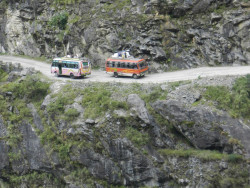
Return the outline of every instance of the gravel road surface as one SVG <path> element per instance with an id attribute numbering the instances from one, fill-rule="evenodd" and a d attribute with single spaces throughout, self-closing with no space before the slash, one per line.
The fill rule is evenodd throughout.
<path id="1" fill-rule="evenodd" d="M 0 61 L 6 62 L 19 63 L 25 68 L 32 67 L 39 71 L 51 79 L 58 80 L 65 80 L 85 82 L 93 81 L 94 82 L 110 82 L 133 83 L 159 83 L 179 81 L 190 80 L 196 79 L 200 77 L 213 77 L 217 76 L 236 75 L 243 75 L 250 74 L 250 66 L 243 66 L 211 67 L 203 67 L 177 71 L 151 74 L 147 74 L 144 78 L 134 79 L 130 77 L 123 77 L 115 78 L 108 74 L 104 71 L 98 70 L 92 70 L 92 74 L 82 79 L 71 79 L 68 77 L 62 77 L 56 78 L 50 71 L 50 64 L 43 62 L 14 56 L 0 55 Z"/>

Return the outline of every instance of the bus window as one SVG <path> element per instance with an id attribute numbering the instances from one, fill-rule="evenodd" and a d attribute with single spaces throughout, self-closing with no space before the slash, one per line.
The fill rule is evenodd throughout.
<path id="1" fill-rule="evenodd" d="M 113 60 L 112 65 L 112 67 L 115 67 L 115 62 Z"/>
<path id="2" fill-rule="evenodd" d="M 117 67 L 121 67 L 121 63 L 119 61 L 117 64 Z"/>
<path id="3" fill-rule="evenodd" d="M 83 63 L 83 68 L 87 69 L 88 67 L 88 62 L 83 62 L 82 65 Z"/>
<path id="4" fill-rule="evenodd" d="M 146 62 L 142 61 L 144 62 L 140 62 L 139 65 L 140 69 L 143 69 L 147 67 L 147 66 Z"/>
<path id="5" fill-rule="evenodd" d="M 130 63 L 127 63 L 127 68 L 130 69 L 131 67 L 130 68 Z"/>
<path id="6" fill-rule="evenodd" d="M 125 63 L 123 61 L 121 64 L 122 69 L 123 68 L 125 68 Z"/>
<path id="7" fill-rule="evenodd" d="M 57 62 L 52 62 L 52 66 L 55 67 L 57 67 Z"/>
<path id="8" fill-rule="evenodd" d="M 109 61 L 108 63 L 107 61 L 107 67 L 111 66 L 110 65 Z"/>
<path id="9" fill-rule="evenodd" d="M 132 66 L 133 69 L 138 69 L 137 64 L 133 64 L 133 68 Z"/>
<path id="10" fill-rule="evenodd" d="M 74 67 L 76 69 L 78 69 L 78 64 L 75 64 Z"/>

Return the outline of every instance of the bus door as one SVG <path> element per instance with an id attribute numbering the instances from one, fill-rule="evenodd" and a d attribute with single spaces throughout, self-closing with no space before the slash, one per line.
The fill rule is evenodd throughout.
<path id="1" fill-rule="evenodd" d="M 62 73 L 62 66 L 63 64 L 62 63 L 58 63 L 59 74 L 61 75 Z"/>

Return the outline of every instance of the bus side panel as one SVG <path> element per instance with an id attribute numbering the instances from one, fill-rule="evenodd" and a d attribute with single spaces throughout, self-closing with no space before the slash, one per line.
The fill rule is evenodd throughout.
<path id="1" fill-rule="evenodd" d="M 83 62 L 81 62 L 81 75 L 85 75 L 83 76 L 88 75 L 92 74 L 91 73 L 91 66 L 89 62 L 88 63 L 88 68 L 85 68 L 83 64 Z"/>
<path id="2" fill-rule="evenodd" d="M 74 75 L 74 76 L 78 76 L 78 70 L 80 69 L 75 69 L 62 67 L 62 75 L 69 76 L 70 76 L 71 73 L 75 74 Z"/>
<path id="3" fill-rule="evenodd" d="M 122 68 L 110 67 L 106 67 L 106 72 L 111 72 L 124 73 L 133 75 L 134 74 L 139 74 L 139 70 L 137 69 L 130 69 Z"/>

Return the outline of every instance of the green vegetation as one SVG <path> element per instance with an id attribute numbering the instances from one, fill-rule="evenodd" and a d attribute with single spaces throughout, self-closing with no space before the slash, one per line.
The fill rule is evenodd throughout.
<path id="1" fill-rule="evenodd" d="M 126 137 L 134 144 L 138 147 L 141 147 L 145 145 L 149 142 L 150 138 L 148 134 L 149 133 L 143 132 L 141 132 L 136 129 L 132 127 L 128 126 L 129 127 L 126 127 L 124 131 L 125 135 L 125 137 Z"/>
<path id="2" fill-rule="evenodd" d="M 8 122 L 7 131 L 8 129 L 8 134 L 5 139 L 8 141 L 8 145 L 15 148 L 22 139 L 22 136 L 19 129 L 20 124 L 24 121 L 31 123 L 32 121 L 32 117 L 30 109 L 27 107 L 27 103 L 31 102 L 35 103 L 39 103 L 44 97 L 48 92 L 49 84 L 40 81 L 40 75 L 27 76 L 27 77 L 21 81 L 18 80 L 10 83 L 6 83 L 0 86 L 0 90 L 4 93 L 10 93 L 6 96 L 0 95 L 0 113 L 4 122 Z"/>
<path id="3" fill-rule="evenodd" d="M 8 4 L 7 0 L 3 0 L 0 2 L 0 6 L 2 9 L 6 9 L 8 5 Z"/>
<path id="4" fill-rule="evenodd" d="M 123 109 L 128 109 L 128 107 L 127 103 L 122 101 L 114 100 L 111 97 L 112 92 L 111 91 L 107 84 L 95 84 L 91 87 L 86 88 L 82 91 L 83 99 L 81 105 L 85 108 L 84 117 L 87 118 L 95 118 L 103 116 L 107 111 L 111 111 L 111 112 L 116 109 L 122 108 Z"/>
<path id="5" fill-rule="evenodd" d="M 6 92 L 12 92 L 14 96 L 21 99 L 25 99 L 26 102 L 37 101 L 41 100 L 47 93 L 49 88 L 49 83 L 45 83 L 40 81 L 40 75 L 36 74 L 38 75 L 27 76 L 26 79 L 21 82 L 15 82 L 9 83 L 3 86 L 3 91 Z"/>
<path id="6" fill-rule="evenodd" d="M 78 3 L 87 1 L 85 0 L 55 0 L 53 1 L 57 4 L 60 4 L 69 5 Z"/>
<path id="7" fill-rule="evenodd" d="M 243 160 L 243 158 L 241 155 L 233 154 L 224 154 L 217 151 L 205 150 L 188 149 L 186 150 L 181 149 L 181 150 L 162 149 L 158 151 L 164 156 L 172 156 L 188 158 L 191 157 L 196 157 L 204 161 L 222 160 L 223 159 L 231 163 L 235 163 L 239 162 Z"/>
<path id="8" fill-rule="evenodd" d="M 75 99 L 78 94 L 79 96 L 80 90 L 76 89 L 75 89 L 69 85 L 66 85 L 68 86 L 63 87 L 60 93 L 59 93 L 55 95 L 54 96 L 56 100 L 48 105 L 47 110 L 50 116 L 53 120 L 58 120 L 60 119 L 60 115 L 62 115 L 64 114 L 66 105 L 69 105 L 74 103 L 74 99 Z M 68 113 L 74 113 L 75 116 L 77 113 L 70 110 L 70 111 L 66 113 L 70 114 Z"/>
<path id="9" fill-rule="evenodd" d="M 110 3 L 105 3 L 103 7 L 103 10 L 104 8 L 106 12 L 108 12 L 116 10 L 121 10 L 126 6 L 130 5 L 131 3 L 131 1 L 129 0 L 125 0 L 119 1 L 121 0 L 115 0 L 113 3 L 109 4 Z"/>
<path id="10" fill-rule="evenodd" d="M 35 171 L 25 175 L 9 174 L 6 172 L 4 172 L 0 175 L 3 177 L 8 180 L 11 187 L 17 187 L 21 185 L 23 181 L 29 187 L 42 187 L 46 186 L 46 182 L 48 183 L 49 181 L 49 185 L 55 187 L 60 187 L 63 185 L 62 182 L 51 174 L 45 173 L 40 173 Z"/>
<path id="11" fill-rule="evenodd" d="M 64 114 L 65 116 L 65 120 L 69 122 L 72 121 L 79 116 L 80 113 L 75 109 L 71 108 L 70 108 L 66 110 Z"/>
<path id="12" fill-rule="evenodd" d="M 203 96 L 206 100 L 211 100 L 216 102 L 216 106 L 220 109 L 226 110 L 227 111 L 234 117 L 240 117 L 248 119 L 250 119 L 250 75 L 247 75 L 247 76 L 237 79 L 231 91 L 226 87 L 224 86 L 211 86 L 207 87 L 205 92 Z"/>
<path id="13" fill-rule="evenodd" d="M 62 30 L 65 30 L 66 28 L 66 26 L 68 22 L 68 18 L 69 14 L 66 12 L 63 12 L 59 13 L 53 16 L 49 22 L 48 23 L 49 26 L 53 28 L 58 28 Z"/>
<path id="14" fill-rule="evenodd" d="M 8 76 L 8 74 L 4 71 L 1 69 L 0 70 L 0 82 L 3 82 L 7 80 Z"/>

